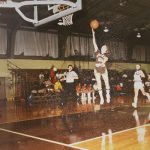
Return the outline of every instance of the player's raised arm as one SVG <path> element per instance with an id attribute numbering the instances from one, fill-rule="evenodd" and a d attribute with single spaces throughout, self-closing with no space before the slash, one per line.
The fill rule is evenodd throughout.
<path id="1" fill-rule="evenodd" d="M 98 47 L 96 43 L 95 33 L 94 29 L 92 29 L 92 33 L 93 39 L 94 50 L 95 52 L 98 51 Z"/>

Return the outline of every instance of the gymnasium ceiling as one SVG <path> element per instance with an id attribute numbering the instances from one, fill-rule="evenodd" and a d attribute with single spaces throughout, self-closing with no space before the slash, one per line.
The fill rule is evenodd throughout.
<path id="1" fill-rule="evenodd" d="M 58 20 L 46 24 L 36 28 L 34 29 L 41 31 L 46 31 L 52 29 L 60 29 L 66 31 L 78 33 L 83 33 L 90 34 L 91 32 L 89 25 L 89 22 L 93 19 L 98 19 L 101 23 L 101 27 L 96 30 L 96 31 L 100 37 L 104 38 L 108 38 L 109 37 L 121 40 L 132 38 L 132 39 L 136 38 L 137 31 L 138 32 L 140 32 L 142 36 L 143 37 L 139 38 L 147 43 L 150 43 L 149 41 L 150 37 L 150 0 L 82 0 L 83 9 L 81 11 L 74 13 L 73 21 L 74 23 L 72 26 L 68 27 L 64 27 L 57 25 Z M 29 23 L 25 21 L 16 13 L 14 9 L 0 9 L 0 23 L 3 24 L 7 24 L 8 27 L 17 28 L 21 28 L 21 26 L 32 27 L 34 27 L 33 24 Z M 24 13 L 25 12 L 27 16 L 32 17 L 34 13 L 30 10 L 26 9 L 24 9 Z M 109 32 L 105 33 L 104 34 L 103 29 L 106 25 L 109 29 Z M 41 10 L 41 15 L 46 15 L 44 10 Z M 21 0 L 13 0 L 16 1 L 23 1 Z"/>

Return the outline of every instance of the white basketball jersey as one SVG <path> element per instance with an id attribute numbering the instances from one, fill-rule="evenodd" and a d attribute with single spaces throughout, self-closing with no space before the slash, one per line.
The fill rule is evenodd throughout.
<path id="1" fill-rule="evenodd" d="M 142 82 L 140 71 L 136 71 L 134 74 L 134 81 L 137 82 Z"/>

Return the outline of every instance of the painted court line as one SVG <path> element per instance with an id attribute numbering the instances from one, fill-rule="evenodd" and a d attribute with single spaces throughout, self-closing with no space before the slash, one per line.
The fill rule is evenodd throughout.
<path id="1" fill-rule="evenodd" d="M 13 131 L 1 128 L 0 129 L 0 130 L 6 132 L 18 135 L 30 138 L 43 141 L 46 142 L 52 143 L 64 146 L 72 148 L 75 148 L 81 150 L 86 150 L 88 149 L 80 148 L 76 147 L 69 144 L 67 144 L 59 142 L 46 139 L 37 137 L 35 136 L 30 135 L 26 134 Z"/>
<path id="2" fill-rule="evenodd" d="M 146 124 L 144 125 L 143 125 L 136 127 L 124 130 L 123 130 L 116 132 L 112 133 L 112 135 L 114 135 L 125 132 L 135 129 L 142 127 L 145 127 L 150 126 L 150 124 Z M 68 145 L 74 145 L 83 143 L 95 140 L 103 137 L 101 136 L 93 138 L 85 140 L 84 140 L 80 142 L 76 142 Z M 105 135 L 108 136 L 108 134 Z"/>

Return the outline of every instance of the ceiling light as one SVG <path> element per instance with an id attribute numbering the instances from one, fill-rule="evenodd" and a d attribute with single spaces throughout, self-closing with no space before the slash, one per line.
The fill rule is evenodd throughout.
<path id="1" fill-rule="evenodd" d="M 141 38 L 141 34 L 138 32 L 136 36 L 137 38 Z"/>
<path id="2" fill-rule="evenodd" d="M 109 32 L 109 30 L 106 26 L 103 31 L 105 32 Z"/>

